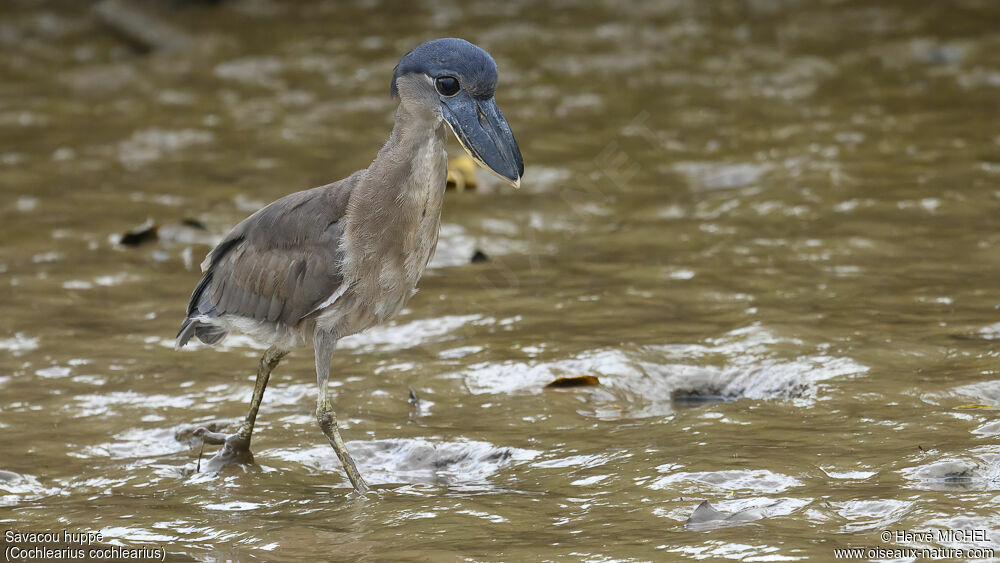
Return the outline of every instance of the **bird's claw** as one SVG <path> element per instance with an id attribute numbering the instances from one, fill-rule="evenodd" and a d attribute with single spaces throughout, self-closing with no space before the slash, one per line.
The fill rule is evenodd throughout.
<path id="1" fill-rule="evenodd" d="M 226 467 L 233 465 L 251 465 L 255 462 L 250 447 L 250 439 L 244 436 L 240 432 L 227 436 L 214 432 L 207 431 L 202 433 L 203 438 L 206 443 L 219 444 L 223 446 L 211 459 L 200 468 L 201 472 L 216 473 Z"/>

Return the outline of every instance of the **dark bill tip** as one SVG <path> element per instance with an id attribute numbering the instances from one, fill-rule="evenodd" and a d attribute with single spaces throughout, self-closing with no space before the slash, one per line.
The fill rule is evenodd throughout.
<path id="1" fill-rule="evenodd" d="M 516 141 L 505 118 L 498 108 L 494 99 L 476 100 L 467 94 L 444 101 L 443 110 L 445 119 L 463 147 L 473 159 L 515 188 L 519 188 L 524 169 L 523 159 Z"/>

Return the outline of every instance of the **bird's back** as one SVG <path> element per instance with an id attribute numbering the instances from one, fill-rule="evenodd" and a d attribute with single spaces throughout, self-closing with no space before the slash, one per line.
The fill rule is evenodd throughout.
<path id="1" fill-rule="evenodd" d="M 360 171 L 339 182 L 291 194 L 269 204 L 240 223 L 209 253 L 202 265 L 204 274 L 191 296 L 185 319 L 177 336 L 176 347 L 183 347 L 192 336 L 213 345 L 234 328 L 266 341 L 293 346 L 305 337 L 303 322 L 316 313 L 318 307 L 341 289 L 342 238 L 344 234 L 344 219 L 350 195 L 365 173 Z"/>

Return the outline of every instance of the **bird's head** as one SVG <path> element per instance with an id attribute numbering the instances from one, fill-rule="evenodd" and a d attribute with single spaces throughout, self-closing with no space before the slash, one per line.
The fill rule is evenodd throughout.
<path id="1" fill-rule="evenodd" d="M 401 98 L 404 104 L 411 104 L 428 109 L 436 116 L 447 123 L 463 147 L 474 160 L 516 188 L 523 174 L 523 159 L 516 141 L 505 118 L 495 102 L 494 95 L 498 79 L 496 63 L 486 51 L 462 39 L 444 38 L 423 43 L 402 57 L 395 69 L 390 90 L 392 96 Z"/>

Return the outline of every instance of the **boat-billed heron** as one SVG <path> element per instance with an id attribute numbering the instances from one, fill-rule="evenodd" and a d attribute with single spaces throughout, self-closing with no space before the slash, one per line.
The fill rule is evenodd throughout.
<path id="1" fill-rule="evenodd" d="M 207 442 L 224 446 L 205 466 L 211 472 L 228 465 L 254 462 L 249 448 L 255 420 L 271 371 L 292 348 L 313 345 L 318 388 L 316 420 L 336 453 L 356 491 L 368 489 L 342 439 L 328 394 L 330 366 L 337 340 L 369 328 L 397 314 L 409 300 L 436 247 L 447 174 L 446 129 L 450 129 L 473 159 L 516 188 L 523 174 L 523 159 L 514 137 L 493 96 L 498 82 L 496 63 L 486 51 L 462 39 L 448 38 L 425 42 L 402 57 L 393 74 L 389 93 L 399 101 L 392 133 L 370 166 L 336 182 L 282 197 L 240 222 L 208 255 L 202 265 L 203 275 L 192 294 L 185 318 L 176 337 L 176 347 L 183 347 L 193 336 L 207 344 L 215 344 L 232 331 L 244 332 L 268 347 L 261 357 L 249 412 L 236 433 L 227 436 L 201 427 L 195 432 Z"/>

